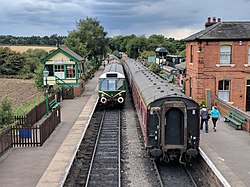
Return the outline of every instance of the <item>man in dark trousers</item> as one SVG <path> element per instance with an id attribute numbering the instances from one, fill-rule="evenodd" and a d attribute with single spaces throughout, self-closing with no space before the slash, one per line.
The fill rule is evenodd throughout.
<path id="1" fill-rule="evenodd" d="M 205 121 L 205 132 L 208 133 L 208 117 L 209 119 L 208 114 L 209 116 L 208 110 L 205 105 L 203 105 L 201 111 L 200 109 L 201 124 L 200 129 L 203 130 L 203 124 Z"/>

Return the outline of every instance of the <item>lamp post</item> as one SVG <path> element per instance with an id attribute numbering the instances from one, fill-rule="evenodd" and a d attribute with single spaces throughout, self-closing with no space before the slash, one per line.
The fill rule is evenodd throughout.
<path id="1" fill-rule="evenodd" d="M 49 74 L 49 71 L 45 68 L 43 72 L 43 73 L 45 80 L 46 86 L 45 84 L 46 88 L 46 115 L 47 117 L 49 113 L 49 109 L 48 94 L 48 89 L 47 78 Z"/>

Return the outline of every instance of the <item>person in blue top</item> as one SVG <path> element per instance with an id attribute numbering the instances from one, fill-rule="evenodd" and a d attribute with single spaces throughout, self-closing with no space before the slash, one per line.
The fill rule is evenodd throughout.
<path id="1" fill-rule="evenodd" d="M 213 126 L 214 132 L 216 132 L 216 124 L 218 119 L 220 119 L 220 113 L 216 106 L 215 105 L 209 114 L 211 115 L 213 124 L 214 128 Z"/>

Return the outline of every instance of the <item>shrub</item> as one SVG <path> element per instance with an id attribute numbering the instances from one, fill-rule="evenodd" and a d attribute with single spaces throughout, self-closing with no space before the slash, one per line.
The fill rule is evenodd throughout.
<path id="1" fill-rule="evenodd" d="M 6 96 L 1 102 L 0 105 L 0 128 L 4 126 L 4 125 L 8 125 L 12 123 L 13 121 L 13 116 L 14 116 L 13 114 L 11 102 Z"/>
<path id="2" fill-rule="evenodd" d="M 203 105 L 207 105 L 207 103 L 205 99 L 204 99 L 200 101 L 199 106 L 201 109 Z"/>

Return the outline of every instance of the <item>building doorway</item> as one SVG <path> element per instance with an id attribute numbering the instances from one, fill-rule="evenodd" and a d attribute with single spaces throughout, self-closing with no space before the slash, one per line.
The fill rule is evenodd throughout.
<path id="1" fill-rule="evenodd" d="M 247 80 L 246 96 L 246 111 L 250 111 L 250 80 Z"/>

